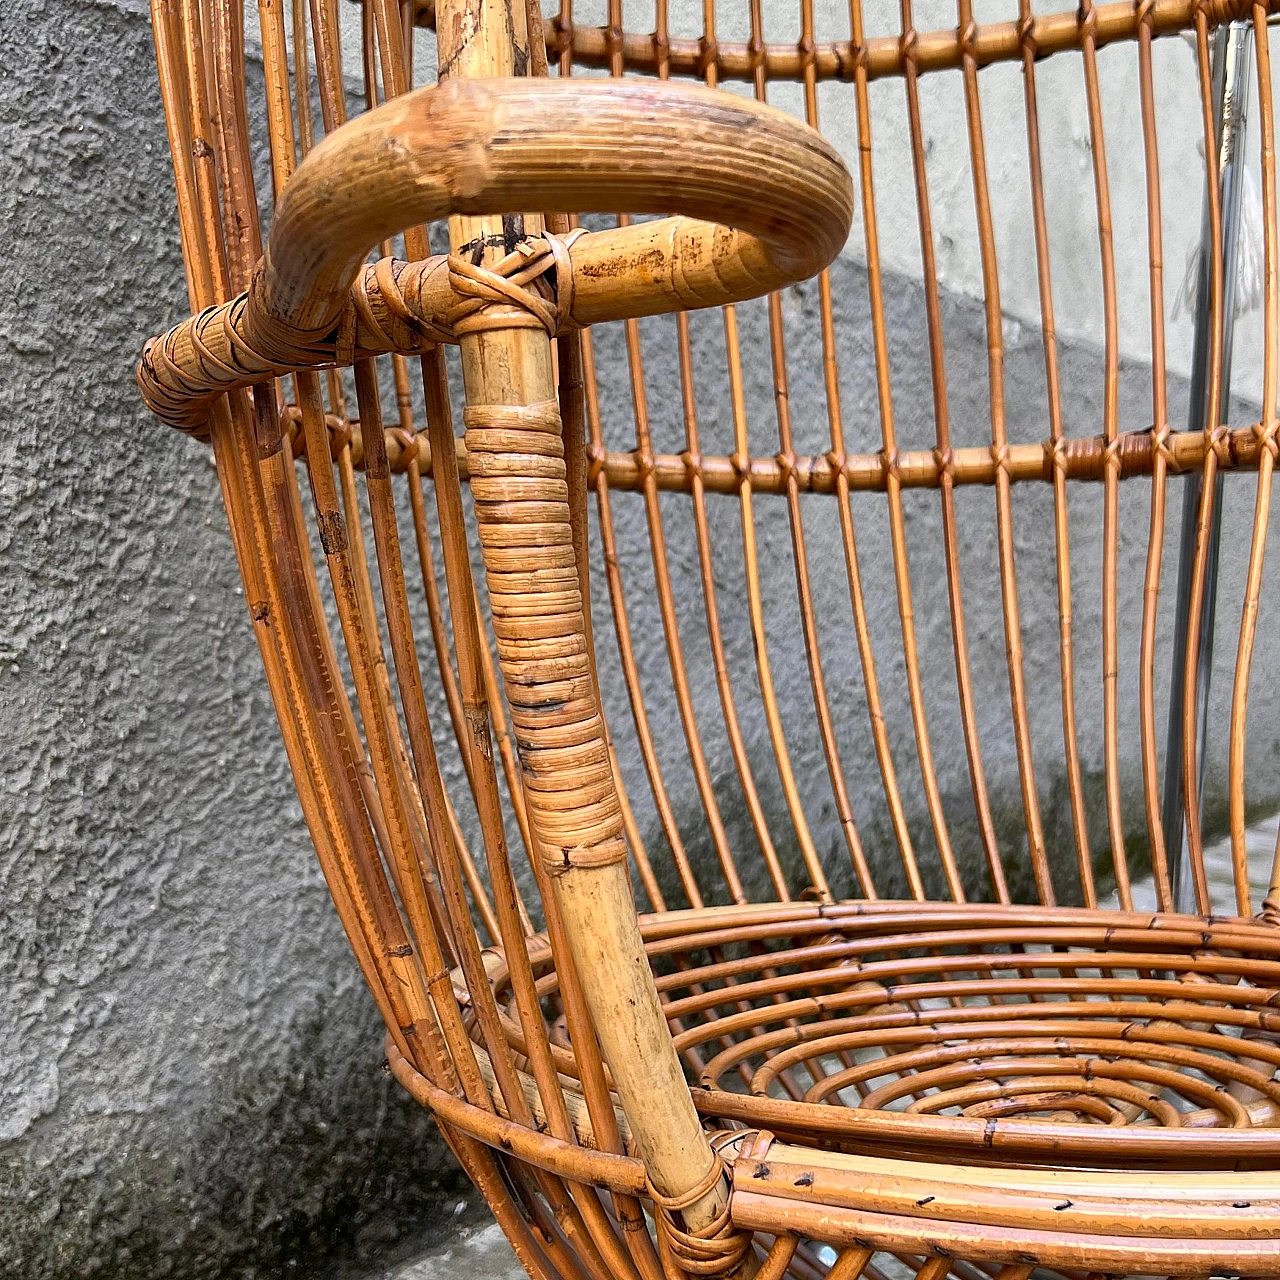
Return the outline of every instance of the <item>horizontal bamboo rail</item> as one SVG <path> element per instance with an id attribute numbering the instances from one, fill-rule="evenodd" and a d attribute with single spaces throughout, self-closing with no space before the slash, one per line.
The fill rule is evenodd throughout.
<path id="1" fill-rule="evenodd" d="M 467 1103 L 434 1085 L 399 1052 L 392 1038 L 388 1035 L 384 1045 L 390 1071 L 414 1098 L 437 1114 L 443 1122 L 476 1138 L 487 1145 L 506 1151 L 535 1166 L 558 1173 L 569 1162 L 577 1178 L 626 1194 L 639 1194 L 645 1187 L 644 1165 L 637 1159 L 573 1145 Z"/>
<path id="2" fill-rule="evenodd" d="M 809 1234 L 837 1245 L 859 1246 L 869 1240 L 913 1241 L 932 1258 L 977 1257 L 987 1262 L 1016 1265 L 1032 1259 L 1036 1265 L 1051 1268 L 1083 1268 L 1126 1275 L 1211 1275 L 1221 1262 L 1223 1246 L 1220 1240 L 1191 1237 L 1159 1239 L 1114 1235 L 1090 1230 L 1073 1233 L 1065 1224 L 1053 1231 L 929 1221 L 905 1215 L 878 1213 L 790 1201 L 784 1211 L 775 1197 L 760 1194 L 757 1184 L 746 1183 L 735 1190 L 734 1219 L 744 1227 Z M 1232 1270 L 1260 1276 L 1275 1275 L 1275 1240 L 1261 1237 L 1231 1241 Z"/>
<path id="3" fill-rule="evenodd" d="M 842 475 L 851 491 L 884 491 L 893 475 L 902 488 L 938 488 L 945 474 L 952 485 L 990 485 L 1002 465 L 1012 482 L 1053 481 L 1057 458 L 1068 480 L 1103 481 L 1110 452 L 1103 437 L 1063 438 L 1060 443 L 1010 445 L 1002 461 L 986 446 L 955 448 L 947 460 L 935 450 L 901 450 L 892 461 L 883 451 L 845 454 L 843 461 L 829 454 L 758 457 L 680 455 L 589 449 L 592 481 L 601 473 L 612 490 L 643 492 L 650 476 L 660 491 L 689 493 L 697 479 L 706 493 L 737 495 L 744 480 L 756 494 L 785 495 L 793 479 L 800 493 L 835 494 Z M 1251 471 L 1257 467 L 1261 450 L 1258 425 L 1224 431 L 1215 452 L 1221 470 Z M 1121 478 L 1151 474 L 1156 454 L 1150 429 L 1120 433 L 1113 448 Z M 393 473 L 404 473 L 414 461 L 423 475 L 431 475 L 432 457 L 426 436 L 409 436 L 396 427 L 385 432 L 387 459 Z M 1204 432 L 1171 432 L 1165 446 L 1166 463 L 1171 474 L 1199 470 L 1209 449 Z M 355 468 L 364 467 L 364 451 L 359 422 L 329 418 L 336 449 L 350 441 Z M 462 479 L 469 478 L 465 443 L 457 440 L 457 462 Z M 286 410 L 286 423 L 296 420 L 292 408 Z M 297 450 L 296 459 L 305 458 L 305 449 Z"/>
<path id="4" fill-rule="evenodd" d="M 909 42 L 893 36 L 871 38 L 859 45 L 852 40 L 819 42 L 803 37 L 794 44 L 722 41 L 626 31 L 616 26 L 591 27 L 573 23 L 571 30 L 557 18 L 546 18 L 546 40 L 549 52 L 571 55 L 576 64 L 607 68 L 619 57 L 630 71 L 652 73 L 664 66 L 670 74 L 702 77 L 713 71 L 719 80 L 752 81 L 760 71 L 769 80 L 801 80 L 811 72 L 816 80 L 853 81 L 861 64 L 869 80 L 901 76 L 909 65 L 920 73 L 959 68 L 968 54 L 979 67 L 1001 62 L 1020 61 L 1028 50 L 1037 60 L 1060 52 L 1079 51 L 1089 38 L 1096 48 L 1134 39 L 1143 19 L 1143 8 L 1123 1 L 1039 16 L 1026 21 L 980 24 L 913 34 Z M 1246 17 L 1252 6 L 1239 0 L 1158 0 L 1150 7 L 1153 36 L 1173 34 L 1191 28 L 1198 12 L 1204 12 L 1210 25 Z M 433 5 L 420 5 L 418 22 L 433 26 Z M 1269 14 L 1278 6 L 1267 3 Z"/>

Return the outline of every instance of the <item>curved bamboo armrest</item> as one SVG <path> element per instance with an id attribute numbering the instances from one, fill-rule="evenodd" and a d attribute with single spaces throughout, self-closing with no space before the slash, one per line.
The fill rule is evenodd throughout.
<path id="1" fill-rule="evenodd" d="M 355 352 L 360 319 L 370 315 L 370 295 L 393 278 L 371 269 L 358 307 L 350 292 L 370 248 L 409 226 L 458 214 L 564 210 L 684 214 L 583 238 L 576 253 L 558 250 L 559 305 L 553 323 L 585 323 L 745 300 L 812 276 L 831 262 L 848 235 L 853 209 L 852 182 L 838 153 L 807 124 L 763 104 L 715 90 L 660 82 L 520 79 L 452 81 L 405 95 L 350 122 L 324 140 L 302 163 L 280 200 L 263 257 L 248 293 L 187 321 L 147 344 L 137 375 L 147 404 L 170 425 L 199 429 L 215 396 L 290 369 L 345 362 Z M 435 261 L 415 278 L 437 282 L 411 318 L 435 340 L 447 340 L 446 317 L 459 303 L 454 273 Z"/>

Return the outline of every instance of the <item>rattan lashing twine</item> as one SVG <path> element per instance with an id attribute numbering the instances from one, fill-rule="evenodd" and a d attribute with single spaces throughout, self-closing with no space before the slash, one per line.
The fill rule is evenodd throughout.
<path id="1" fill-rule="evenodd" d="M 521 240 L 503 259 L 489 267 L 477 265 L 460 253 L 448 257 L 449 281 L 462 300 L 437 320 L 414 313 L 398 281 L 408 263 L 385 257 L 361 270 L 340 316 L 321 330 L 304 332 L 278 323 L 253 299 L 258 281 L 231 302 L 207 308 L 145 347 L 137 378 L 146 403 L 168 422 L 203 436 L 209 407 L 217 397 L 231 388 L 329 364 L 349 365 L 366 343 L 372 349 L 411 351 L 441 344 L 455 344 L 461 335 L 495 328 L 542 327 L 551 335 L 572 326 L 573 271 L 569 248 L 585 231 L 579 227 L 563 235 L 547 232 Z M 191 358 L 186 374 L 174 348 L 180 343 L 190 344 Z M 191 364 L 200 381 L 191 379 Z"/>

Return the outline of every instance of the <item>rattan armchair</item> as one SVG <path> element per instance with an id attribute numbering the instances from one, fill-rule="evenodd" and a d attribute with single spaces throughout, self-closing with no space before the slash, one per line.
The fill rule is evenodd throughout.
<path id="1" fill-rule="evenodd" d="M 677 1280 L 682 1276 L 900 1277 L 1280 1276 L 1280 885 L 1254 900 L 1246 852 L 1249 688 L 1275 679 L 1258 627 L 1277 435 L 1280 293 L 1268 5 L 1229 0 L 1128 0 L 980 24 L 966 0 L 942 30 L 917 30 L 909 0 L 894 31 L 871 33 L 856 0 L 838 38 L 819 31 L 812 0 L 794 0 L 787 42 L 770 41 L 760 0 L 743 7 L 744 41 L 719 40 L 710 0 L 698 35 L 676 35 L 659 0 L 652 33 L 628 28 L 617 0 L 598 27 L 503 0 L 258 2 L 263 92 L 247 91 L 244 14 L 237 0 L 152 0 L 192 317 L 146 345 L 138 383 L 159 418 L 212 444 L 251 616 L 303 811 L 342 924 L 386 1024 L 390 1071 L 433 1114 L 534 1280 Z M 985 320 L 986 422 L 952 430 L 923 80 L 937 72 L 958 84 Z M 1047 411 L 1041 434 L 1015 439 L 1005 392 L 1006 337 L 982 87 L 998 69 L 1022 76 L 1024 110 L 996 126 L 1023 144 Z M 1195 45 L 1190 112 L 1211 163 L 1181 175 L 1177 197 L 1205 211 L 1191 421 L 1170 427 L 1159 122 L 1161 38 L 1184 35 Z M 1220 552 L 1242 562 L 1226 775 L 1233 899 L 1212 903 L 1201 808 L 1208 607 L 1226 498 L 1244 521 Z M 1230 422 L 1227 393 L 1238 194 L 1218 176 L 1238 160 L 1240 92 L 1253 65 L 1261 155 L 1263 330 L 1258 422 Z M 1151 409 L 1121 429 L 1119 295 L 1108 157 L 1119 130 L 1138 141 L 1144 177 Z M 1012 836 L 984 766 L 992 675 L 975 676 L 966 621 L 964 522 L 990 528 L 1019 831 Z M 1079 69 L 1088 145 L 1078 181 L 1097 217 L 1052 251 L 1037 79 L 1065 61 Z M 1065 251 L 1100 264 L 1101 417 L 1072 435 L 1074 385 L 1060 370 L 1053 269 Z M 640 503 L 656 638 L 670 670 L 650 670 L 630 619 L 617 509 Z M 1082 661 L 1071 551 L 1084 491 L 1101 524 L 1097 664 Z M 894 349 L 882 245 L 917 244 L 924 325 L 907 351 Z M 854 227 L 865 263 L 865 341 L 850 354 L 827 273 Z M 1121 481 L 1133 478 L 1146 534 L 1137 642 L 1124 635 Z M 635 440 L 607 443 L 606 323 L 622 322 Z M 1026 538 L 1050 547 L 1051 646 L 1028 652 Z M 916 218 L 880 224 L 879 130 L 896 130 Z M 695 387 L 695 321 L 718 325 L 726 389 L 709 407 Z M 676 378 L 646 388 L 641 317 L 670 314 Z M 1104 125 L 1103 46 L 1129 50 L 1138 89 Z M 930 370 L 932 417 L 901 414 L 892 381 L 903 360 Z M 792 421 L 787 362 L 816 369 L 826 421 Z M 341 35 L 358 15 L 367 110 L 349 120 Z M 751 360 L 734 305 L 767 295 L 768 356 Z M 787 348 L 789 287 L 812 277 L 810 348 Z M 812 562 L 807 523 L 818 509 L 835 521 L 844 564 Z M 1190 494 L 1178 592 L 1169 589 L 1171 494 Z M 1094 777 L 1080 745 L 1084 690 L 1099 693 L 1101 764 Z M 943 620 L 955 679 L 942 697 L 921 630 Z M 963 807 L 933 748 L 947 723 L 963 745 Z M 850 130 L 856 176 L 818 131 L 819 101 Z M 874 840 L 859 833 L 854 800 L 875 791 L 886 815 Z M 872 388 L 855 423 L 840 405 L 854 363 Z M 792 762 L 796 733 L 816 735 L 826 779 Z M 649 409 L 661 397 L 684 437 L 663 453 Z M 1040 706 L 1027 675 L 1049 664 L 1061 705 Z M 851 616 L 835 659 L 825 610 L 840 595 Z M 1033 529 L 1015 520 L 1015 495 L 1048 494 Z M 748 422 L 763 362 L 774 420 Z M 1149 861 L 1155 911 L 1134 910 L 1136 872 Z M 857 537 L 870 518 L 888 522 L 873 565 Z M 683 565 L 701 592 L 690 615 L 672 581 Z M 1174 626 L 1169 745 L 1158 738 Z M 786 514 L 784 540 L 760 544 L 766 510 Z M 794 566 L 793 597 L 772 591 L 779 553 Z M 770 619 L 786 608 L 800 642 L 779 646 Z M 928 536 L 942 572 L 910 575 Z M 803 119 L 764 102 L 779 81 Z M 717 455 L 708 418 L 727 423 L 732 443 Z M 738 565 L 732 602 L 719 585 L 726 556 Z M 1049 751 L 1062 787 L 1036 780 Z M 860 739 L 870 769 L 845 764 Z M 259 206 L 275 195 L 265 242 Z"/>

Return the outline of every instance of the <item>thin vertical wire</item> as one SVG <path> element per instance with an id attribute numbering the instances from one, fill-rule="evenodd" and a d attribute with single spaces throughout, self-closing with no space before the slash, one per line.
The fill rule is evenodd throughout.
<path id="1" fill-rule="evenodd" d="M 1264 276 L 1263 387 L 1261 421 L 1255 429 L 1258 445 L 1258 475 L 1253 526 L 1231 704 L 1228 770 L 1230 830 L 1237 910 L 1244 917 L 1251 913 L 1244 791 L 1247 702 L 1268 530 L 1273 472 L 1278 448 L 1276 438 L 1280 423 L 1277 419 L 1277 343 L 1280 339 L 1280 282 L 1277 249 L 1275 153 L 1271 71 L 1266 6 L 1257 4 L 1252 7 L 1259 104 L 1261 178 L 1264 225 Z"/>
<path id="2" fill-rule="evenodd" d="M 1121 805 L 1118 721 L 1118 632 L 1117 599 L 1120 458 L 1118 432 L 1119 361 L 1117 303 L 1110 193 L 1096 54 L 1096 12 L 1092 0 L 1081 0 L 1079 20 L 1094 176 L 1104 309 L 1104 420 L 1103 621 L 1104 774 L 1109 836 L 1120 908 L 1132 911 L 1133 903 L 1124 839 Z"/>
<path id="3" fill-rule="evenodd" d="M 1079 754 L 1076 721 L 1072 590 L 1066 468 L 1067 456 L 1063 423 L 1048 231 L 1043 181 L 1035 68 L 1037 52 L 1033 35 L 1034 23 L 1030 0 L 1019 0 L 1019 39 L 1022 50 L 1025 107 L 1042 334 L 1050 428 L 1049 449 L 1053 473 L 1055 539 L 1063 741 L 1077 862 L 1084 906 L 1095 907 L 1097 903 Z"/>
<path id="4" fill-rule="evenodd" d="M 900 0 L 904 82 L 906 91 L 921 249 L 935 423 L 936 454 L 939 466 L 939 493 L 942 510 L 947 583 L 953 636 L 953 647 L 962 725 L 978 826 L 994 894 L 999 902 L 1009 902 L 1009 893 L 991 813 L 976 721 L 959 562 L 953 481 L 950 425 L 942 324 L 925 151 L 918 90 L 917 34 L 914 28 L 911 0 Z"/>

